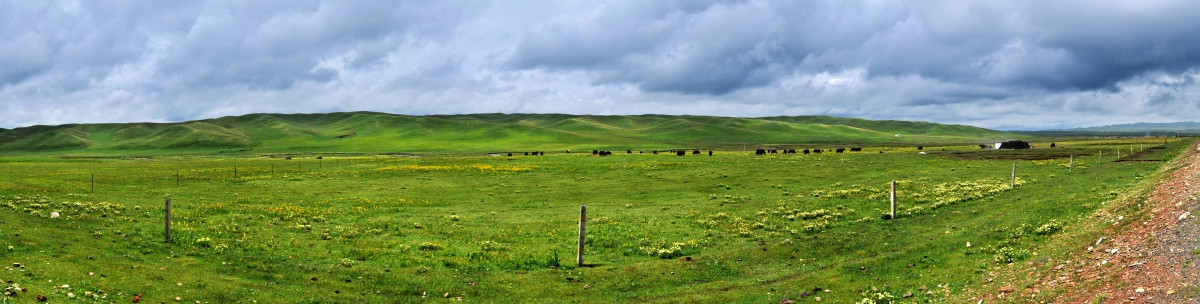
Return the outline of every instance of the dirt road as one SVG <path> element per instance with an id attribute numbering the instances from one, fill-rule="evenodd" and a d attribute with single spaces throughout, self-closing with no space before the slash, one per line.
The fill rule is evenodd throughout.
<path id="1" fill-rule="evenodd" d="M 1082 303 L 1200 303 L 1200 237 L 1197 218 L 1200 214 L 1200 165 L 1200 154 L 1193 149 L 1187 149 L 1181 167 L 1171 172 L 1153 191 L 1145 206 L 1149 211 L 1144 220 L 1129 225 L 1126 230 L 1109 234 L 1103 239 L 1097 239 L 1094 245 L 1078 253 L 1076 263 L 1056 266 L 1053 272 L 1038 283 L 1044 287 L 1067 286 L 1071 291 L 1057 302 Z"/>

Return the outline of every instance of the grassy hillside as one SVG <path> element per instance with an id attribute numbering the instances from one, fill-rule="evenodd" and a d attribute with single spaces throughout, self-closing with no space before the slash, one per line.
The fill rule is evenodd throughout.
<path id="1" fill-rule="evenodd" d="M 368 112 L 322 114 L 257 114 L 175 123 L 74 124 L 55 126 L 36 126 L 0 131 L 0 151 L 17 152 L 94 152 L 159 151 L 164 152 L 251 149 L 262 152 L 304 151 L 407 152 L 559 150 L 564 149 L 660 149 L 684 147 L 711 148 L 836 144 L 923 144 L 956 143 L 1015 138 L 1021 135 L 968 126 L 904 121 L 878 121 L 820 116 L 745 118 L 657 115 L 611 116 L 549 114 L 489 114 L 410 116 Z"/>

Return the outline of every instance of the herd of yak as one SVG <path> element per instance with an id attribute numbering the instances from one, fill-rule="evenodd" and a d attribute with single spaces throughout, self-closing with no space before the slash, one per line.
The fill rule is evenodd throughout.
<path id="1" fill-rule="evenodd" d="M 836 149 L 804 149 L 799 152 L 794 149 L 786 149 L 782 150 L 776 149 L 756 149 L 755 155 L 776 154 L 780 153 L 785 154 L 795 154 L 800 153 L 807 154 L 814 153 L 819 154 L 823 152 L 830 152 L 843 153 L 848 150 L 852 152 L 861 152 L 862 148 L 840 148 Z M 699 155 L 703 153 L 697 149 L 673 149 L 664 151 L 653 150 L 652 154 L 659 154 L 660 152 L 673 153 L 679 156 L 683 156 L 688 154 Z M 613 151 L 601 150 L 592 150 L 591 153 L 594 156 L 608 156 L 613 154 Z M 522 153 L 526 156 L 543 156 L 546 154 L 541 151 L 533 152 L 515 152 Z M 713 156 L 713 151 L 711 150 L 707 151 L 708 156 Z M 626 154 L 633 154 L 634 150 L 626 150 Z M 514 152 L 507 152 L 508 157 L 514 156 Z M 641 154 L 645 152 L 639 150 L 637 153 Z M 572 153 L 568 149 L 565 153 Z"/>
<path id="2" fill-rule="evenodd" d="M 843 153 L 848 150 L 851 152 L 862 152 L 862 148 L 856 147 L 847 149 L 846 148 L 828 149 L 803 149 L 798 153 L 809 154 L 819 154 L 825 152 Z M 1022 141 L 1009 141 L 997 145 L 996 149 L 1028 149 L 1032 147 L 1029 143 Z M 755 155 L 778 154 L 798 154 L 797 150 L 793 149 L 756 149 Z M 699 155 L 703 153 L 697 149 L 671 149 L 662 152 L 673 153 L 679 156 L 687 155 L 689 151 L 694 155 Z M 591 150 L 592 156 L 607 156 L 612 155 L 612 151 L 600 150 Z M 523 152 L 525 156 L 544 156 L 545 152 L 537 151 L 535 152 Z M 982 144 L 978 146 L 982 149 L 990 148 L 990 146 Z M 711 150 L 707 151 L 708 156 L 713 156 L 713 151 Z M 634 150 L 626 150 L 626 154 L 633 154 Z M 916 150 L 923 150 L 924 146 L 918 146 Z M 657 154 L 661 151 L 653 150 L 652 154 Z M 513 152 L 508 152 L 507 156 L 514 156 Z M 1054 148 L 1055 144 L 1051 143 L 1050 147 Z M 565 153 L 572 153 L 569 149 Z M 639 150 L 640 151 L 636 152 L 640 154 L 644 152 Z"/>
<path id="3" fill-rule="evenodd" d="M 798 153 L 809 154 L 819 154 L 825 152 L 843 153 L 847 151 L 854 152 L 861 152 L 863 148 L 848 148 L 826 149 L 803 149 Z M 1028 149 L 1032 147 L 1029 143 L 1022 141 L 1009 141 L 997 145 L 996 149 Z M 796 154 L 799 152 L 794 149 L 756 149 L 755 155 L 778 154 Z M 661 152 L 673 153 L 679 156 L 687 155 L 689 151 L 694 155 L 699 155 L 703 153 L 697 149 L 673 149 Z M 600 150 L 591 150 L 592 156 L 607 156 L 612 155 L 612 151 Z M 524 156 L 543 156 L 544 152 L 538 151 L 536 152 L 524 152 Z M 990 146 L 982 144 L 978 146 L 982 149 L 990 148 Z M 634 150 L 626 150 L 626 154 L 633 154 Z M 709 156 L 713 156 L 713 151 L 706 151 Z M 917 150 L 923 150 L 924 147 L 918 145 Z M 661 151 L 653 150 L 652 154 L 657 154 Z M 513 152 L 508 152 L 507 156 L 513 156 Z M 1049 147 L 1054 148 L 1056 144 L 1052 143 Z M 568 149 L 565 153 L 572 153 Z M 640 151 L 636 152 L 640 154 L 644 152 L 639 150 Z"/>

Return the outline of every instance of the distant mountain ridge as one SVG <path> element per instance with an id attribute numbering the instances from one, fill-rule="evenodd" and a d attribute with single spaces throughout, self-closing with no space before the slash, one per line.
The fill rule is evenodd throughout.
<path id="1" fill-rule="evenodd" d="M 1139 123 L 1121 124 L 1082 128 L 1063 130 L 1064 131 L 1103 132 L 1136 133 L 1177 133 L 1200 134 L 1200 122 L 1173 122 L 1171 123 Z"/>
<path id="2" fill-rule="evenodd" d="M 252 114 L 173 123 L 114 123 L 24 127 L 0 131 L 0 151 L 108 151 L 252 149 L 256 151 L 294 152 L 313 151 L 329 152 L 456 151 L 515 151 L 535 149 L 644 149 L 690 147 L 726 148 L 752 146 L 850 143 L 876 143 L 881 144 L 965 142 L 1018 138 L 1022 135 L 970 126 L 890 120 L 882 121 L 824 116 L 786 116 L 751 118 L 675 115 L 486 114 L 412 116 L 371 112 L 343 112 L 322 114 Z"/>

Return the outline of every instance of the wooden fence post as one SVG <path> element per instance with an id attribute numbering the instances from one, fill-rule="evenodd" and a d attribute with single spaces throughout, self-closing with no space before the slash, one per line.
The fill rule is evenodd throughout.
<path id="1" fill-rule="evenodd" d="M 171 202 L 169 196 L 165 198 L 164 214 L 165 212 L 165 220 L 164 224 L 165 230 L 165 243 L 171 243 Z"/>
<path id="2" fill-rule="evenodd" d="M 1010 188 L 1016 189 L 1015 188 L 1015 182 L 1016 170 L 1015 172 L 1016 166 L 1016 162 L 1012 163 L 1012 168 L 1011 181 Z"/>
<path id="3" fill-rule="evenodd" d="M 896 181 L 892 180 L 890 184 L 890 218 L 893 219 L 896 217 Z"/>
<path id="4" fill-rule="evenodd" d="M 233 170 L 234 179 L 237 179 L 238 177 L 238 173 L 236 165 L 235 167 L 234 165 Z"/>
<path id="5" fill-rule="evenodd" d="M 582 267 L 584 266 L 585 235 L 586 227 L 586 205 L 580 205 L 580 214 L 578 239 L 577 262 L 577 266 Z"/>
<path id="6" fill-rule="evenodd" d="M 94 173 L 90 174 L 90 188 L 92 189 L 89 191 L 94 193 Z"/>
<path id="7" fill-rule="evenodd" d="M 176 179 L 176 185 L 177 187 L 180 186 L 180 172 L 181 171 L 177 170 Z"/>
<path id="8" fill-rule="evenodd" d="M 1097 162 L 1098 165 L 1102 163 L 1102 154 L 1103 150 L 1099 150 Z"/>
<path id="9" fill-rule="evenodd" d="M 1069 162 L 1069 173 L 1072 172 L 1073 172 L 1073 154 L 1071 154 Z"/>

